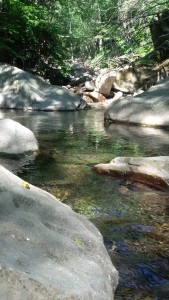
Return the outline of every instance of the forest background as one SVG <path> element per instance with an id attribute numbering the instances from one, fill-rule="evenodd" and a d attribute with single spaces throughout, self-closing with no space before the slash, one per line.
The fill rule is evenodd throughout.
<path id="1" fill-rule="evenodd" d="M 34 68 L 40 59 L 49 64 L 56 66 L 61 66 L 64 73 L 68 71 L 68 62 L 78 59 L 91 65 L 103 67 L 109 67 L 119 62 L 118 58 L 122 56 L 131 61 L 139 60 L 145 63 L 151 60 L 160 60 L 158 51 L 154 52 L 154 45 L 151 34 L 150 24 L 159 18 L 163 11 L 169 9 L 169 1 L 155 0 L 76 0 L 0 0 L 0 61 L 12 64 L 26 70 Z M 169 46 L 169 31 L 165 31 L 165 46 Z M 169 22 L 169 18 L 165 18 L 164 23 Z"/>

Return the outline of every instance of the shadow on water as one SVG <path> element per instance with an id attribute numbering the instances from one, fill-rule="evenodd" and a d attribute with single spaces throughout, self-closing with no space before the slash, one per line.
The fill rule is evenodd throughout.
<path id="1" fill-rule="evenodd" d="M 32 130 L 41 144 L 44 148 L 41 154 L 36 157 L 28 159 L 21 167 L 17 174 L 25 180 L 46 190 L 53 194 L 63 202 L 71 206 L 74 210 L 90 219 L 102 233 L 105 245 L 114 264 L 119 272 L 120 280 L 116 292 L 115 299 L 169 299 L 169 196 L 163 192 L 153 190 L 140 184 L 136 184 L 119 179 L 99 175 L 93 172 L 93 165 L 102 162 L 108 162 L 116 156 L 146 156 L 169 155 L 169 132 L 158 129 L 119 125 L 104 126 L 103 109 L 92 109 L 88 111 L 61 113 L 56 112 L 46 113 L 29 112 L 31 113 L 11 112 L 4 113 L 4 117 L 9 117 L 18 121 Z"/>

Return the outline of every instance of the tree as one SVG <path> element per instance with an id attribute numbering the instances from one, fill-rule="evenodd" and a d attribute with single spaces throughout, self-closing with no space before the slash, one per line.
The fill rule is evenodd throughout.
<path id="1" fill-rule="evenodd" d="M 64 47 L 58 33 L 58 27 L 53 18 L 53 10 L 52 1 L 12 0 L 4 0 L 2 4 L 0 14 L 1 18 L 0 23 L 0 50 L 1 60 L 16 64 L 24 68 L 29 68 L 35 65 L 40 57 L 46 59 L 52 57 L 55 61 L 60 61 L 64 55 Z M 59 9 L 55 4 L 55 10 Z"/>
<path id="2" fill-rule="evenodd" d="M 159 0 L 153 1 L 137 0 L 72 0 L 1 0 L 0 5 L 0 56 L 2 61 L 6 61 L 10 63 L 15 63 L 20 66 L 27 69 L 35 65 L 40 58 L 49 63 L 58 64 L 62 64 L 64 60 L 79 58 L 95 64 L 106 65 L 112 64 L 117 57 L 124 55 L 131 61 L 136 57 L 143 57 L 153 50 L 153 44 L 150 31 L 150 24 L 153 18 L 164 11 L 165 9 L 169 9 L 169 1 Z M 166 39 L 168 42 L 168 35 Z"/>

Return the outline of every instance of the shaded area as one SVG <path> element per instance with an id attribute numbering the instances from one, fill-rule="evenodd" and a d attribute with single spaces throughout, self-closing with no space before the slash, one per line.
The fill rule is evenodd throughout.
<path id="1" fill-rule="evenodd" d="M 0 107 L 4 109 L 32 110 L 53 111 L 61 110 L 66 111 L 72 111 L 86 108 L 87 104 L 80 96 L 76 95 L 67 89 L 57 86 L 53 86 L 45 82 L 41 79 L 29 73 L 15 67 L 11 66 L 7 64 L 0 63 Z"/>

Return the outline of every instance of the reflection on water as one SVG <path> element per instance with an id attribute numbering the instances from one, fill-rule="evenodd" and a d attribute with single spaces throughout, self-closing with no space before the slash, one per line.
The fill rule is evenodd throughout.
<path id="1" fill-rule="evenodd" d="M 33 130 L 39 142 L 49 148 L 52 153 L 47 152 L 40 156 L 28 158 L 20 164 L 18 175 L 27 181 L 49 191 L 62 201 L 70 206 L 76 211 L 84 215 L 94 223 L 104 236 L 104 241 L 112 260 L 119 272 L 120 279 L 116 294 L 116 299 L 168 299 L 169 291 L 169 196 L 161 192 L 154 191 L 141 185 L 98 175 L 93 172 L 93 165 L 102 162 L 108 162 L 116 156 L 144 156 L 169 155 L 169 132 L 164 130 L 112 124 L 104 126 L 102 109 L 90 109 L 92 110 L 76 112 L 48 112 L 42 113 L 32 112 L 27 113 L 17 112 L 3 112 L 4 116 L 17 120 L 22 124 Z"/>

